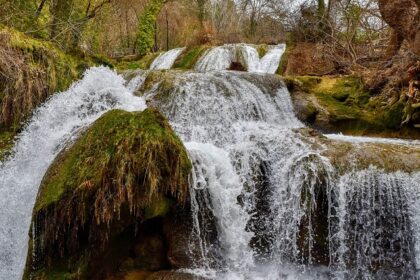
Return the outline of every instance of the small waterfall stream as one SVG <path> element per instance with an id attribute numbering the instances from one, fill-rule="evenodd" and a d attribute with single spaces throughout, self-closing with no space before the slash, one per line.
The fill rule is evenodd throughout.
<path id="1" fill-rule="evenodd" d="M 158 56 L 152 63 L 150 67 L 151 70 L 164 70 L 171 69 L 176 60 L 181 54 L 185 49 L 186 48 L 176 48 L 163 53 Z"/>
<path id="2" fill-rule="evenodd" d="M 75 137 L 80 130 L 89 125 L 107 111 L 116 108 L 131 111 L 143 110 L 145 106 L 144 99 L 134 96 L 124 85 L 126 81 L 108 68 L 100 67 L 87 70 L 82 80 L 72 85 L 68 91 L 55 95 L 39 108 L 35 112 L 32 118 L 19 136 L 11 157 L 0 164 L 0 279 L 5 280 L 20 279 L 25 262 L 28 242 L 28 231 L 31 220 L 32 210 L 40 183 L 45 173 L 57 154 Z"/>
<path id="3" fill-rule="evenodd" d="M 278 67 L 286 46 L 282 44 L 275 46 L 267 46 L 268 49 L 266 54 L 261 58 L 255 46 L 243 44 L 235 44 L 231 45 L 226 45 L 215 47 L 207 51 L 199 60 L 196 65 L 195 70 L 202 72 L 228 70 L 233 62 L 236 62 L 242 64 L 248 72 L 257 73 L 265 73 L 272 74 L 276 73 Z"/>

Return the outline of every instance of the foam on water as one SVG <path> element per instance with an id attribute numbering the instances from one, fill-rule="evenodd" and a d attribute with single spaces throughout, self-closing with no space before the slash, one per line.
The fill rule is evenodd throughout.
<path id="1" fill-rule="evenodd" d="M 143 98 L 134 96 L 130 90 L 124 86 L 125 80 L 110 69 L 103 67 L 98 67 L 87 70 L 82 80 L 72 85 L 70 89 L 65 92 L 54 95 L 43 105 L 34 112 L 33 116 L 18 137 L 16 145 L 11 156 L 0 165 L 0 279 L 8 280 L 19 279 L 22 273 L 26 258 L 28 239 L 28 232 L 31 219 L 31 214 L 40 183 L 45 173 L 57 154 L 71 141 L 75 138 L 80 130 L 93 122 L 106 112 L 112 109 L 121 109 L 129 111 L 137 111 L 144 110 L 146 106 Z"/>

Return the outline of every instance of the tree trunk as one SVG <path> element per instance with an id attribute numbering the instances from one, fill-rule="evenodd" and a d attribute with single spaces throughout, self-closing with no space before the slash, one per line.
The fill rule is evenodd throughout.
<path id="1" fill-rule="evenodd" d="M 166 17 L 166 50 L 169 51 L 169 24 L 168 13 L 167 8 L 165 11 L 166 15 L 165 13 Z"/>
<path id="2" fill-rule="evenodd" d="M 61 41 L 65 41 L 65 38 L 70 28 L 69 24 L 69 20 L 74 0 L 53 0 L 50 7 L 51 11 L 51 20 L 50 37 L 55 40 Z"/>
<path id="3" fill-rule="evenodd" d="M 393 28 L 391 36 L 386 52 L 386 56 L 389 60 L 390 59 L 396 55 L 401 47 L 404 40 L 404 36 L 399 32 Z"/>
<path id="4" fill-rule="evenodd" d="M 404 40 L 408 42 L 410 50 L 416 55 L 420 55 L 420 0 L 379 0 L 379 8 L 383 19 L 393 30 L 393 34 L 392 34 L 387 52 L 390 58 L 397 53 Z"/>

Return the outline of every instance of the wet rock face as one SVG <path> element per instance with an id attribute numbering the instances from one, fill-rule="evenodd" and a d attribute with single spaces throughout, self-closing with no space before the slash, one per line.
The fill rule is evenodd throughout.
<path id="1" fill-rule="evenodd" d="M 188 219 L 177 219 L 176 227 L 166 225 L 171 221 L 165 218 L 172 215 L 175 210 L 188 203 L 188 177 L 192 166 L 182 143 L 174 133 L 164 117 L 155 110 L 148 109 L 140 113 L 131 113 L 120 111 L 112 111 L 106 114 L 82 134 L 80 138 L 59 156 L 47 173 L 41 185 L 34 211 L 27 265 L 24 279 L 50 279 L 54 276 L 64 279 L 105 279 L 114 275 L 125 274 L 131 271 L 156 271 L 177 268 L 182 262 L 168 252 L 185 250 L 185 247 L 180 248 L 171 230 L 184 237 L 189 237 L 190 227 L 186 226 Z"/>
<path id="2" fill-rule="evenodd" d="M 205 280 L 205 278 L 199 277 L 191 274 L 179 272 L 169 271 L 160 271 L 162 272 L 157 272 L 150 275 L 146 280 Z"/>
<path id="3" fill-rule="evenodd" d="M 164 230 L 164 234 L 166 239 L 168 243 L 167 258 L 169 263 L 172 268 L 177 269 L 184 268 L 188 268 L 192 267 L 193 262 L 193 258 L 190 252 L 190 243 L 192 223 L 191 214 L 187 209 L 177 209 L 176 211 L 165 219 Z"/>

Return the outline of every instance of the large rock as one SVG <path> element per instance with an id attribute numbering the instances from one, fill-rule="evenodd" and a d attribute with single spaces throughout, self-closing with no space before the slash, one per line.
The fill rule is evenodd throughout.
<path id="1" fill-rule="evenodd" d="M 77 141 L 59 155 L 48 171 L 41 185 L 34 210 L 27 264 L 24 279 L 104 279 L 122 274 L 115 279 L 124 279 L 124 275 L 132 271 L 158 271 L 172 268 L 167 258 L 168 241 L 164 232 L 164 218 L 176 208 L 184 205 L 188 198 L 188 182 L 191 166 L 187 153 L 181 141 L 174 133 L 165 118 L 156 110 L 148 109 L 140 113 L 130 113 L 117 110 L 107 113 L 86 130 Z"/>

